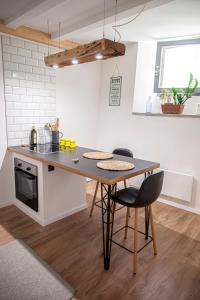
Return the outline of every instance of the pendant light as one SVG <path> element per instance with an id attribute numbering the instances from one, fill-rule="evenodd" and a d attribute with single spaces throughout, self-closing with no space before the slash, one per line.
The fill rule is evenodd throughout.
<path id="1" fill-rule="evenodd" d="M 124 44 L 115 41 L 115 37 L 113 41 L 105 38 L 105 34 L 104 30 L 105 24 L 105 0 L 104 1 L 104 7 L 103 30 L 103 38 L 92 42 L 87 44 L 83 44 L 75 48 L 69 50 L 65 50 L 51 55 L 46 56 L 44 59 L 46 66 L 57 68 L 67 66 L 79 64 L 100 60 L 103 60 L 115 57 L 124 55 L 126 48 Z M 116 21 L 117 2 L 116 0 L 115 17 L 115 23 Z"/>

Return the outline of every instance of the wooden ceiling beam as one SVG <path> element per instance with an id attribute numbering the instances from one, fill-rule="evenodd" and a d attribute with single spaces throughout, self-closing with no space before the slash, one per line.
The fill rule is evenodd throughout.
<path id="1" fill-rule="evenodd" d="M 104 38 L 99 40 L 98 40 L 91 43 L 81 45 L 77 47 L 70 50 L 66 50 L 58 53 L 47 56 L 44 59 L 46 65 L 50 67 L 56 66 L 58 67 L 62 67 L 72 65 L 74 60 L 76 59 L 78 64 L 80 64 L 94 61 L 98 60 L 97 55 L 101 55 L 100 59 L 104 60 L 106 59 L 124 55 L 125 54 L 125 50 L 126 48 L 124 44 L 116 42 Z"/>
<path id="2" fill-rule="evenodd" d="M 47 33 L 33 29 L 29 27 L 23 26 L 21 26 L 15 29 L 9 27 L 5 25 L 3 21 L 0 21 L 0 32 L 8 34 L 22 38 L 33 41 L 45 44 L 59 48 L 59 42 L 51 39 L 51 35 Z M 80 45 L 79 43 L 68 40 L 65 40 L 60 42 L 60 48 L 69 50 L 70 49 L 74 48 Z"/>

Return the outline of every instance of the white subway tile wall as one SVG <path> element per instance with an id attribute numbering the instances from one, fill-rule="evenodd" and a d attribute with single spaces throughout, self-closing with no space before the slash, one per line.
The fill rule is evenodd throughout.
<path id="1" fill-rule="evenodd" d="M 44 63 L 44 56 L 48 54 L 48 46 L 42 45 L 37 43 L 31 42 L 5 35 L 2 35 L 3 60 L 4 70 L 5 93 L 7 121 L 8 141 L 9 146 L 29 143 L 29 136 L 33 125 L 37 128 L 40 141 L 46 142 L 49 141 L 49 132 L 43 129 L 45 124 L 55 120 L 56 114 L 56 75 L 54 69 L 46 67 Z M 55 52 L 57 49 L 50 47 L 50 53 Z"/>

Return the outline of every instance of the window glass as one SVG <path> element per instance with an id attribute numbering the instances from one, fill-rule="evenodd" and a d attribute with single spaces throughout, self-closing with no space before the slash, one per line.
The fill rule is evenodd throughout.
<path id="1" fill-rule="evenodd" d="M 200 44 L 194 44 L 192 45 L 188 45 L 167 47 L 163 47 L 161 57 L 161 63 L 159 87 L 162 88 L 169 88 L 173 87 L 182 88 L 187 86 L 190 72 L 194 75 L 194 78 L 200 78 Z"/>
<path id="2" fill-rule="evenodd" d="M 191 72 L 194 77 L 198 79 L 199 83 L 197 93 L 200 92 L 200 39 L 194 39 L 192 40 L 172 41 L 162 42 L 158 43 L 157 50 L 156 65 L 155 69 L 154 92 L 162 92 L 163 89 L 169 89 L 173 87 L 178 88 L 183 88 L 187 87 L 190 75 Z"/>

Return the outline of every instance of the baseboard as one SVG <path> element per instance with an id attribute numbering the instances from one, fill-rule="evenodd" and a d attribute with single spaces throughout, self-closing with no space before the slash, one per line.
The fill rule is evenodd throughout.
<path id="1" fill-rule="evenodd" d="M 195 208 L 190 207 L 182 204 L 176 203 L 172 201 L 160 198 L 159 197 L 158 201 L 165 204 L 181 209 L 186 211 L 194 213 L 200 215 L 200 210 L 199 210 Z"/>
<path id="2" fill-rule="evenodd" d="M 83 204 L 79 206 L 65 212 L 59 214 L 44 221 L 43 223 L 44 225 L 42 226 L 45 226 L 55 222 L 59 220 L 74 214 L 87 208 L 88 206 L 86 202 L 85 204 Z"/>
<path id="3" fill-rule="evenodd" d="M 21 210 L 31 218 L 42 226 L 46 226 L 59 220 L 69 216 L 78 212 L 82 210 L 88 208 L 87 203 L 81 205 L 72 209 L 61 213 L 57 215 L 45 220 L 43 219 L 38 215 L 36 215 L 37 213 L 33 211 L 30 212 L 28 207 L 25 207 L 24 205 L 17 201 L 16 200 L 13 204 Z"/>
<path id="4" fill-rule="evenodd" d="M 6 207 L 11 205 L 14 203 L 11 201 L 6 201 L 8 202 L 0 203 L 0 208 Z"/>

